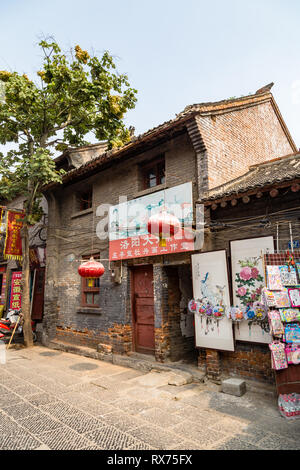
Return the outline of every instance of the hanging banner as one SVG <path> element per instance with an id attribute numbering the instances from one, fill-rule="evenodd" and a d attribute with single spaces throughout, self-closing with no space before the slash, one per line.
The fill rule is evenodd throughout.
<path id="1" fill-rule="evenodd" d="M 4 259 L 11 259 L 22 260 L 22 242 L 20 234 L 20 230 L 23 224 L 22 221 L 25 215 L 22 213 L 8 210 L 7 215 L 7 221 L 6 236 L 4 252 Z"/>
<path id="2" fill-rule="evenodd" d="M 2 221 L 4 212 L 4 208 L 2 207 L 0 207 L 0 229 L 1 227 Z M 0 240 L 2 239 L 2 235 L 0 232 Z"/>
<path id="3" fill-rule="evenodd" d="M 16 310 L 21 309 L 21 288 L 22 276 L 22 272 L 14 272 L 12 273 L 11 284 L 10 305 L 10 309 Z"/>

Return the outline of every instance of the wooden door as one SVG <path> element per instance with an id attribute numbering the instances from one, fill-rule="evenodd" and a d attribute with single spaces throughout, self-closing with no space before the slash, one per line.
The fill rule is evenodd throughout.
<path id="1" fill-rule="evenodd" d="M 153 270 L 152 266 L 141 266 L 143 267 L 134 268 L 132 278 L 133 315 L 135 350 L 138 352 L 146 354 L 154 354 L 155 349 L 154 324 L 154 304 L 153 281 Z"/>
<path id="2" fill-rule="evenodd" d="M 36 269 L 33 290 L 32 309 L 31 318 L 34 320 L 42 320 L 43 316 L 44 298 L 45 271 L 45 268 Z"/>

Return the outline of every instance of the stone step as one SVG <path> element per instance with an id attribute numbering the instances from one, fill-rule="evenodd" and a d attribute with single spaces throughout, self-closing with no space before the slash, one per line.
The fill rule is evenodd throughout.
<path id="1" fill-rule="evenodd" d="M 53 349 L 76 354 L 87 357 L 112 363 L 120 366 L 127 367 L 146 372 L 169 372 L 169 384 L 176 386 L 184 385 L 193 382 L 203 382 L 205 377 L 205 373 L 199 371 L 193 366 L 190 367 L 180 363 L 160 363 L 156 362 L 154 357 L 142 354 L 132 353 L 129 355 L 105 354 L 101 353 L 94 349 L 56 340 L 52 340 L 48 345 L 48 347 Z"/>

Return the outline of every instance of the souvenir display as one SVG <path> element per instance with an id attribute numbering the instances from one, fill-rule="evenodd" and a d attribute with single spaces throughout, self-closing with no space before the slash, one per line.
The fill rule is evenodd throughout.
<path id="1" fill-rule="evenodd" d="M 280 314 L 282 322 L 287 322 L 287 323 L 291 322 L 300 321 L 300 310 L 297 308 L 290 308 L 286 309 L 280 309 Z"/>
<path id="2" fill-rule="evenodd" d="M 249 306 L 245 309 L 244 316 L 245 320 L 248 320 L 253 321 L 255 318 L 255 312 L 254 308 Z"/>
<path id="3" fill-rule="evenodd" d="M 213 315 L 216 319 L 220 319 L 224 317 L 225 313 L 225 308 L 222 306 L 220 305 L 213 308 Z"/>
<path id="4" fill-rule="evenodd" d="M 273 292 L 275 300 L 275 304 L 276 308 L 287 308 L 291 306 L 290 304 L 290 300 L 288 290 L 285 288 L 280 291 L 275 291 Z"/>
<path id="5" fill-rule="evenodd" d="M 297 270 L 299 279 L 300 279 L 300 262 L 297 262 L 296 265 Z"/>
<path id="6" fill-rule="evenodd" d="M 275 337 L 282 337 L 285 333 L 283 325 L 281 321 L 280 313 L 276 310 L 270 310 L 268 314 L 271 332 Z"/>
<path id="7" fill-rule="evenodd" d="M 288 293 L 290 301 L 292 307 L 300 307 L 300 289 L 298 288 L 290 288 L 289 290 L 288 288 Z"/>
<path id="8" fill-rule="evenodd" d="M 298 323 L 290 323 L 287 325 L 286 326 L 284 331 L 285 335 L 285 342 L 288 343 L 295 343 L 300 344 L 300 327 Z"/>
<path id="9" fill-rule="evenodd" d="M 281 280 L 280 271 L 279 266 L 267 266 L 267 285 L 269 290 L 281 290 L 283 286 Z"/>
<path id="10" fill-rule="evenodd" d="M 262 297 L 264 302 L 267 307 L 275 307 L 276 303 L 275 299 L 274 292 L 271 291 L 266 288 L 264 288 L 262 292 Z"/>
<path id="11" fill-rule="evenodd" d="M 268 317 L 273 341 L 269 346 L 271 353 L 271 358 L 272 368 L 277 371 L 283 370 L 289 368 L 300 367 L 300 308 L 300 268 L 300 262 L 295 262 L 294 255 L 287 252 L 286 264 L 277 266 L 266 266 L 266 282 L 268 289 L 263 289 L 263 298 L 265 305 L 269 308 Z M 278 404 L 281 415 L 289 419 L 300 418 L 300 395 L 292 392 L 292 394 L 279 394 Z M 278 390 L 282 390 L 286 393 L 286 390 L 295 390 L 296 376 L 296 372 L 292 369 L 290 379 L 288 371 L 287 376 L 276 374 L 276 382 Z M 280 278 L 282 287 L 278 290 L 278 270 L 280 273 Z M 278 258 L 274 254 L 273 262 L 276 262 Z"/>
<path id="12" fill-rule="evenodd" d="M 191 300 L 188 305 L 188 310 L 192 313 L 196 313 L 198 308 L 198 304 L 195 300 Z"/>
<path id="13" fill-rule="evenodd" d="M 283 343 L 274 341 L 269 345 L 270 351 L 271 349 L 272 363 L 272 368 L 276 370 L 282 370 L 288 368 L 287 358 L 286 357 L 284 344 Z"/>
<path id="14" fill-rule="evenodd" d="M 293 286 L 297 285 L 297 277 L 296 270 L 294 266 L 287 266 L 283 265 L 278 267 L 280 272 L 280 275 L 282 286 Z"/>
<path id="15" fill-rule="evenodd" d="M 262 302 L 256 302 L 253 304 L 253 308 L 255 312 L 255 319 L 258 321 L 262 321 L 266 318 L 267 314 L 267 310 L 265 306 Z"/>
<path id="16" fill-rule="evenodd" d="M 279 409 L 281 415 L 290 420 L 293 419 L 300 418 L 300 394 L 294 393 L 292 394 L 283 394 L 279 395 L 278 401 L 278 405 Z"/>
<path id="17" fill-rule="evenodd" d="M 228 319 L 230 319 L 235 322 L 239 322 L 243 320 L 244 318 L 244 313 L 242 309 L 238 307 L 231 307 L 227 309 L 227 315 Z"/>
<path id="18" fill-rule="evenodd" d="M 286 346 L 285 351 L 288 363 L 289 364 L 293 364 L 297 365 L 300 364 L 300 344 L 288 344 L 290 345 Z"/>

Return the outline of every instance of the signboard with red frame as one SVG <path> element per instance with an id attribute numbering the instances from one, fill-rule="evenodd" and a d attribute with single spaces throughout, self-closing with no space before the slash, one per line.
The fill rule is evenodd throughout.
<path id="1" fill-rule="evenodd" d="M 193 210 L 192 183 L 190 182 L 129 201 L 117 205 L 110 208 L 109 219 L 109 257 L 110 261 L 185 252 L 194 251 L 194 236 L 192 228 L 193 218 Z M 180 222 L 181 228 L 174 236 L 166 239 L 166 246 L 159 246 L 159 237 L 149 234 L 147 227 L 148 220 L 153 215 L 158 213 L 163 209 L 176 216 Z"/>
<path id="2" fill-rule="evenodd" d="M 21 292 L 22 272 L 14 272 L 12 273 L 11 284 L 10 305 L 10 309 L 16 310 L 21 309 L 21 296 L 22 298 Z"/>

